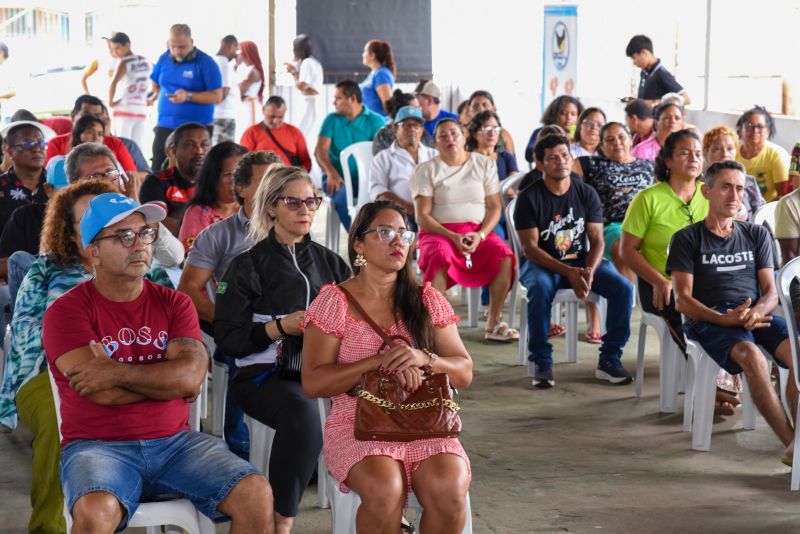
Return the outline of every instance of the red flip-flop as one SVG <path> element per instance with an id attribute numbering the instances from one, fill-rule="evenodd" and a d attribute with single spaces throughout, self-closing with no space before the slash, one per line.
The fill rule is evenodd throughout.
<path id="1" fill-rule="evenodd" d="M 566 327 L 556 323 L 554 323 L 549 326 L 548 338 L 560 337 L 558 336 L 564 335 L 566 331 Z"/>

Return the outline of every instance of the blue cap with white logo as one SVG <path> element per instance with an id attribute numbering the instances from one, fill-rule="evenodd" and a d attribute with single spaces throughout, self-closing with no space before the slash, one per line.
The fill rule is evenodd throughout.
<path id="1" fill-rule="evenodd" d="M 118 193 L 104 193 L 90 200 L 88 208 L 81 219 L 80 224 L 82 243 L 84 248 L 93 241 L 102 229 L 117 223 L 135 212 L 141 213 L 144 217 L 147 224 L 161 221 L 168 215 L 164 208 L 154 203 L 148 203 L 140 205 L 130 198 Z"/>
<path id="2" fill-rule="evenodd" d="M 420 108 L 412 106 L 404 106 L 399 109 L 395 115 L 394 122 L 399 124 L 403 120 L 411 119 L 416 120 L 421 123 L 425 122 Z"/>

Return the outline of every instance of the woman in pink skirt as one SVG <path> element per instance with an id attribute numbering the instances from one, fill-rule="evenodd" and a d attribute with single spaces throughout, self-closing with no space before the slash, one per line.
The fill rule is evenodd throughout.
<path id="1" fill-rule="evenodd" d="M 461 533 L 466 521 L 466 497 L 470 482 L 469 459 L 457 438 L 437 438 L 400 442 L 357 440 L 354 435 L 357 398 L 347 395 L 360 381 L 364 372 L 378 370 L 395 374 L 403 387 L 411 391 L 419 388 L 424 372 L 447 373 L 452 387 L 465 388 L 472 382 L 472 362 L 457 330 L 458 318 L 443 295 L 429 284 L 421 288 L 416 280 L 409 249 L 414 240 L 404 209 L 392 201 L 376 201 L 362 207 L 351 228 L 348 249 L 355 276 L 342 285 L 363 308 L 365 313 L 391 337 L 400 336 L 408 341 L 382 351 L 383 340 L 349 303 L 340 286 L 324 286 L 305 314 L 302 365 L 302 383 L 304 391 L 309 397 L 332 397 L 332 409 L 325 425 L 323 450 L 328 471 L 341 483 L 341 491 L 355 491 L 362 499 L 356 518 L 356 529 L 358 533 L 398 534 L 408 489 L 413 490 L 424 511 L 420 523 L 420 532 Z"/>
<path id="2" fill-rule="evenodd" d="M 420 228 L 418 261 L 424 280 L 443 293 L 451 286 L 457 284 L 467 287 L 489 287 L 490 297 L 486 328 L 486 339 L 496 341 L 513 341 L 519 338 L 519 333 L 501 320 L 502 305 L 513 281 L 515 263 L 513 253 L 503 240 L 493 232 L 500 219 L 502 209 L 497 167 L 492 159 L 474 152 L 466 152 L 462 127 L 454 119 L 443 119 L 437 123 L 433 137 L 440 155 L 417 166 L 410 180 L 410 188 L 415 204 L 415 217 Z"/>

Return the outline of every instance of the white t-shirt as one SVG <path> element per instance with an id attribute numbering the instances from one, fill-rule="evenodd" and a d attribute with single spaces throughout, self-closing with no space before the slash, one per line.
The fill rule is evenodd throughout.
<path id="1" fill-rule="evenodd" d="M 311 88 L 321 93 L 323 82 L 323 71 L 322 66 L 318 60 L 311 55 L 300 63 L 298 81 L 306 83 Z"/>
<path id="2" fill-rule="evenodd" d="M 413 197 L 428 196 L 434 198 L 431 214 L 438 223 L 461 223 L 470 222 L 481 223 L 486 213 L 486 197 L 500 192 L 500 185 L 495 161 L 488 157 L 472 152 L 469 159 L 461 166 L 449 166 L 438 156 L 417 166 L 410 180 L 410 189 Z"/>
<path id="3" fill-rule="evenodd" d="M 114 109 L 115 112 L 124 112 L 145 115 L 146 109 L 147 94 L 149 89 L 149 77 L 152 69 L 152 65 L 145 57 L 137 55 L 130 55 L 120 60 L 125 66 L 125 74 L 116 86 L 115 98 L 121 101 Z"/>
<path id="4" fill-rule="evenodd" d="M 234 60 L 230 60 L 226 57 L 221 55 L 215 55 L 214 58 L 220 70 L 223 89 L 229 87 L 229 92 L 222 102 L 216 105 L 214 109 L 214 119 L 235 119 L 241 99 L 238 85 L 236 79 Z"/>

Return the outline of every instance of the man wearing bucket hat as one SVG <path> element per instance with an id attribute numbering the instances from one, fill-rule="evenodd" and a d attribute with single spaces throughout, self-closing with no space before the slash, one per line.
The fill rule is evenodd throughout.
<path id="1" fill-rule="evenodd" d="M 414 213 L 414 207 L 409 184 L 409 180 L 416 166 L 435 157 L 438 153 L 435 149 L 422 145 L 421 140 L 424 130 L 424 120 L 422 111 L 418 107 L 406 106 L 399 109 L 396 114 L 392 125 L 395 141 L 386 149 L 379 152 L 372 161 L 370 175 L 370 200 L 392 200 L 403 206 L 412 218 Z"/>
<path id="2" fill-rule="evenodd" d="M 208 356 L 202 343 L 196 310 L 188 296 L 144 280 L 157 234 L 156 223 L 165 218 L 166 210 L 155 204 L 140 205 L 122 194 L 108 193 L 92 198 L 80 224 L 81 238 L 95 276 L 58 298 L 44 314 L 42 343 L 61 398 L 62 480 L 67 510 L 71 511 L 74 532 L 123 530 L 141 500 L 162 493 L 181 493 L 208 517 L 219 511 L 232 519 L 233 526 L 249 532 L 273 532 L 271 487 L 255 468 L 229 451 L 221 439 L 188 429 L 188 402 L 197 396 L 206 373 Z"/>
<path id="3" fill-rule="evenodd" d="M 44 189 L 45 179 L 45 155 L 48 140 L 55 136 L 55 132 L 45 125 L 32 121 L 23 120 L 10 123 L 2 128 L 0 135 L 3 139 L 3 146 L 5 153 L 12 161 L 12 165 L 6 173 L 0 175 L 0 232 L 13 211 L 18 207 L 32 203 L 46 203 L 47 197 Z"/>

